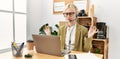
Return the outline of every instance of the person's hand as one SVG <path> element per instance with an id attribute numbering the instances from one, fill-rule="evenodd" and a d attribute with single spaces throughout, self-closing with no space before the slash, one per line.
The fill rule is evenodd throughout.
<path id="1" fill-rule="evenodd" d="M 44 31 L 46 34 L 47 35 L 51 35 L 50 27 L 49 26 L 45 26 Z"/>
<path id="2" fill-rule="evenodd" d="M 88 38 L 93 37 L 95 33 L 99 32 L 98 31 L 96 27 L 97 26 L 90 26 L 88 33 Z"/>

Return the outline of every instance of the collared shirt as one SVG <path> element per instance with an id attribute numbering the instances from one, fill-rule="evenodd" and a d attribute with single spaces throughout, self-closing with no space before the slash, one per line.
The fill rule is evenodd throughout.
<path id="1" fill-rule="evenodd" d="M 76 24 L 71 27 L 67 27 L 66 37 L 65 44 L 65 49 L 69 50 L 73 50 L 74 49 L 75 39 L 76 26 Z"/>

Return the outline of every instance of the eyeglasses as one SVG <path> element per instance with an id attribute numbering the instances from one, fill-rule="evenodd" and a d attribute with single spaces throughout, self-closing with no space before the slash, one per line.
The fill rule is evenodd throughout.
<path id="1" fill-rule="evenodd" d="M 67 12 L 62 14 L 66 17 L 69 15 L 70 16 L 72 16 L 76 13 L 74 12 Z"/>

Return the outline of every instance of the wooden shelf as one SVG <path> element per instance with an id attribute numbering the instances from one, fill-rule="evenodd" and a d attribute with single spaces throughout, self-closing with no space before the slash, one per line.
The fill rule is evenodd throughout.
<path id="1" fill-rule="evenodd" d="M 78 18 L 77 22 L 82 25 L 88 28 L 92 25 L 96 26 L 97 19 L 98 18 L 94 17 L 82 16 L 83 17 L 78 17 Z"/>
<path id="2" fill-rule="evenodd" d="M 76 17 L 78 18 L 77 21 L 78 23 L 84 26 L 88 26 L 88 27 L 92 25 L 96 26 L 97 18 L 95 17 L 81 16 L 83 17 Z M 66 23 L 66 21 L 60 21 L 59 23 L 60 27 L 61 25 L 65 25 Z"/>
<path id="3" fill-rule="evenodd" d="M 103 54 L 103 59 L 108 59 L 108 38 L 106 39 L 93 39 L 92 43 L 92 47 L 91 52 L 96 53 Z M 78 18 L 77 22 L 82 25 L 88 28 L 88 30 L 91 25 L 96 26 L 97 18 L 95 17 L 91 17 L 85 16 L 87 17 L 81 16 L 83 17 L 78 17 Z M 93 38 L 95 38 L 94 36 Z"/>
<path id="4" fill-rule="evenodd" d="M 91 20 L 91 17 L 87 16 L 80 16 L 82 17 L 79 16 L 78 18 L 90 18 Z M 96 17 L 95 16 L 95 18 L 96 18 Z"/>
<path id="5" fill-rule="evenodd" d="M 91 52 L 101 54 L 103 54 L 103 59 L 108 59 L 108 39 L 93 39 L 92 43 L 92 47 Z"/>

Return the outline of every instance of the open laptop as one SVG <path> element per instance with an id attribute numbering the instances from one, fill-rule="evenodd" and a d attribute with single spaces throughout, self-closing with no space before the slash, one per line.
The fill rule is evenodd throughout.
<path id="1" fill-rule="evenodd" d="M 38 53 L 43 53 L 53 55 L 59 56 L 63 56 L 64 55 L 61 51 L 61 48 L 60 37 L 56 36 L 44 35 L 37 35 L 33 34 L 32 36 L 33 38 L 36 50 Z"/>

